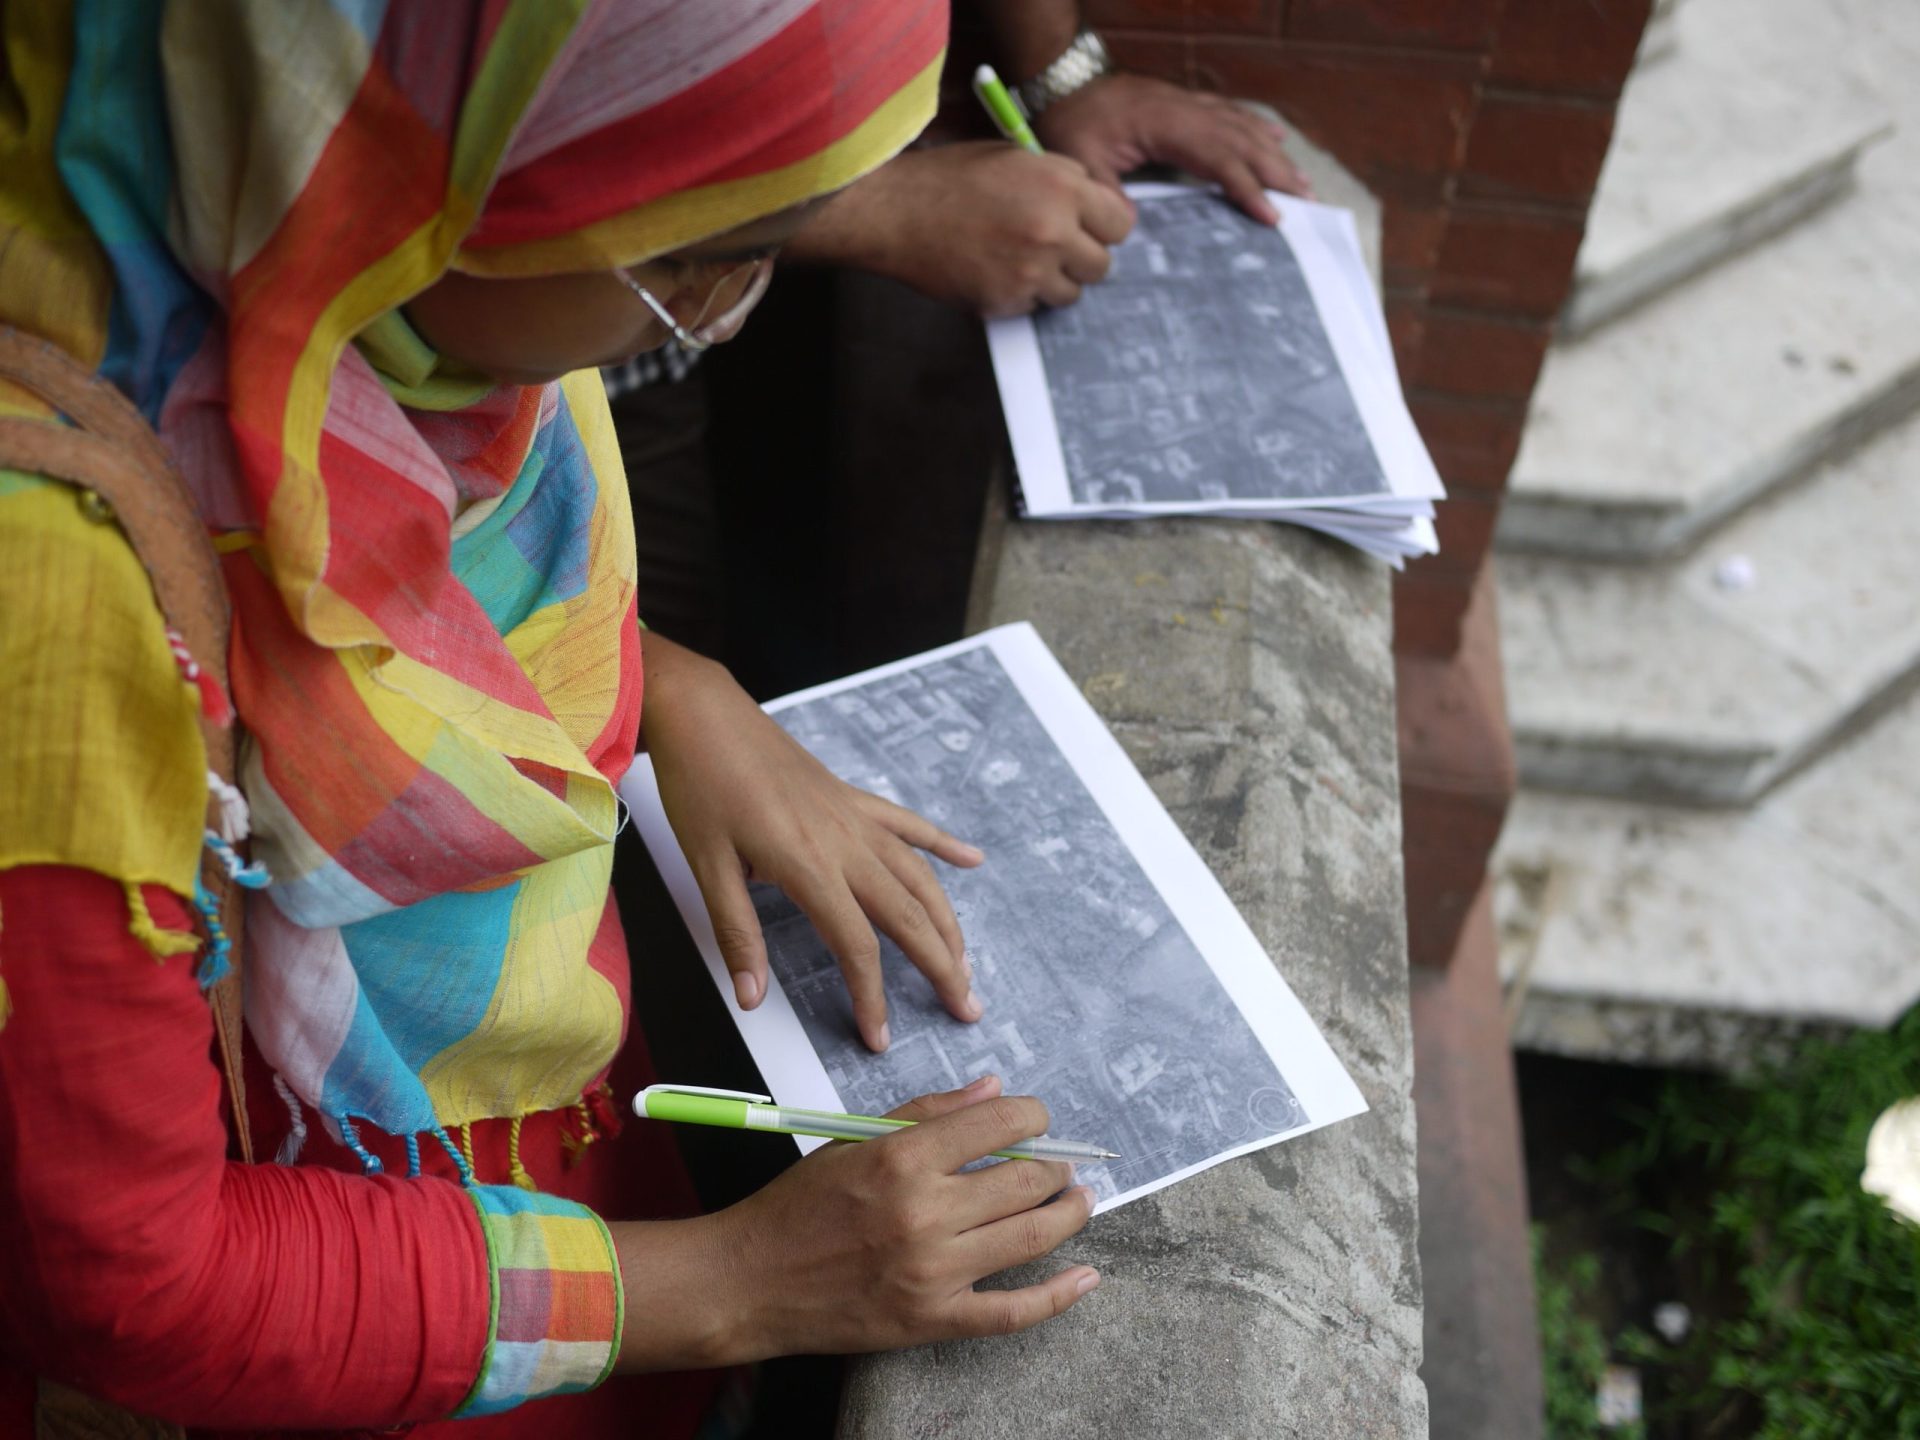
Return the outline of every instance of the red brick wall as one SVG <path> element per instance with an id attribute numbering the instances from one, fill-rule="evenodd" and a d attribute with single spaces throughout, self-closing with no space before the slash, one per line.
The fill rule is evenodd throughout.
<path id="1" fill-rule="evenodd" d="M 1566 297 L 1589 202 L 1611 134 L 1615 106 L 1648 15 L 1651 0 L 1087 0 L 1086 12 L 1123 64 L 1188 85 L 1266 100 L 1356 173 L 1384 202 L 1383 268 L 1390 326 L 1412 406 L 1454 500 L 1441 509 L 1442 554 L 1411 568 L 1396 591 L 1397 646 L 1403 654 L 1453 655 L 1556 314 Z"/>
<path id="2" fill-rule="evenodd" d="M 1416 964 L 1450 964 L 1516 783 L 1500 677 L 1496 600 L 1485 566 L 1501 499 L 1553 327 L 1570 287 L 1585 218 L 1651 0 L 1087 0 L 1086 11 L 1124 64 L 1188 85 L 1267 101 L 1355 172 L 1383 201 L 1383 276 L 1389 325 L 1412 411 L 1452 497 L 1440 507 L 1441 554 L 1413 565 L 1395 584 L 1395 614 L 1409 951 Z"/>

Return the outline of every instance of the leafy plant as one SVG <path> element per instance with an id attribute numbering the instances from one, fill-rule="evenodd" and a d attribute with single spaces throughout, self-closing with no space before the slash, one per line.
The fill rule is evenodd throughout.
<path id="1" fill-rule="evenodd" d="M 1590 1165 L 1587 1179 L 1638 1206 L 1635 1223 L 1664 1237 L 1677 1282 L 1694 1293 L 1717 1295 L 1684 1343 L 1676 1347 L 1638 1329 L 1619 1337 L 1620 1353 L 1661 1375 L 1665 1394 L 1655 1419 L 1689 1435 L 1753 1434 L 1760 1440 L 1920 1440 L 1920 1233 L 1859 1188 L 1868 1131 L 1885 1106 L 1920 1092 L 1920 1012 L 1917 1008 L 1889 1032 L 1863 1032 L 1834 1043 L 1809 1043 L 1788 1065 L 1722 1084 L 1671 1081 L 1644 1117 L 1635 1142 Z M 1698 1177 L 1697 1186 L 1675 1184 L 1675 1173 Z"/>
<path id="2" fill-rule="evenodd" d="M 1572 1256 L 1564 1265 L 1554 1265 L 1546 1259 L 1543 1227 L 1535 1226 L 1531 1235 L 1542 1351 L 1547 1440 L 1641 1440 L 1642 1425 L 1608 1428 L 1600 1425 L 1595 1398 L 1610 1357 L 1607 1336 L 1592 1316 L 1599 1285 L 1600 1259 L 1589 1251 Z"/>

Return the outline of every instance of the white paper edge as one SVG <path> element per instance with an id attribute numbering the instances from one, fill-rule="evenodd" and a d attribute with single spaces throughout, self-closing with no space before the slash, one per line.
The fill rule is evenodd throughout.
<path id="1" fill-rule="evenodd" d="M 1218 1164 L 1364 1112 L 1366 1100 L 1232 902 L 1031 624 L 1020 622 L 784 697 L 765 706 L 769 714 L 980 647 L 992 650 L 1055 744 L 1069 757 L 1097 806 L 1128 842 L 1139 864 L 1194 943 L 1311 1119 L 1307 1125 L 1258 1139 L 1099 1203 L 1096 1212 L 1116 1207 Z M 785 1105 L 836 1111 L 845 1109 L 776 975 L 770 971 L 768 993 L 756 1011 L 740 1012 L 695 879 L 664 816 L 650 758 L 642 753 L 621 783 L 620 792 L 770 1092 Z M 794 1137 L 803 1154 L 827 1142 L 811 1137 Z"/>
<path id="2" fill-rule="evenodd" d="M 1446 491 L 1405 405 L 1381 308 L 1369 281 L 1352 214 L 1347 210 L 1269 191 L 1287 235 L 1394 499 L 1443 499 Z M 1145 518 L 1167 515 L 1213 514 L 1288 520 L 1294 510 L 1369 503 L 1377 498 L 1366 494 L 1253 500 L 1145 502 L 1122 508 L 1082 505 L 1071 498 L 1058 429 L 1031 316 L 990 319 L 985 327 L 1027 517 L 1031 518 Z M 1196 187 L 1148 182 L 1125 187 L 1136 201 L 1190 194 Z"/>

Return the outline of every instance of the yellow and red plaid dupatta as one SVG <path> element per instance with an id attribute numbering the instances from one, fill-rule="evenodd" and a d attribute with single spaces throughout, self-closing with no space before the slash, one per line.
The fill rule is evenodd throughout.
<path id="1" fill-rule="evenodd" d="M 846 184 L 903 147 L 931 116 L 947 21 L 940 0 L 46 0 L 4 12 L 5 64 L 21 106 L 0 114 L 0 318 L 55 341 L 114 381 L 150 418 L 184 471 L 222 551 L 236 619 L 230 673 L 248 743 L 242 771 L 270 899 L 251 911 L 248 1024 L 262 1050 L 299 1095 L 345 1129 L 361 1118 L 397 1134 L 571 1104 L 608 1064 L 624 1031 L 625 963 L 605 925 L 617 778 L 633 755 L 642 696 L 632 537 L 623 476 L 597 377 L 482 393 L 443 382 L 397 308 L 450 268 L 496 276 L 627 266 Z M 49 818 L 73 800 L 0 769 L 23 792 L 0 802 L 0 865 L 33 854 L 191 893 L 195 845 L 161 844 L 113 815 Z M 89 773 L 151 770 L 163 756 L 90 755 Z M 0 476 L 0 522 L 32 481 Z"/>

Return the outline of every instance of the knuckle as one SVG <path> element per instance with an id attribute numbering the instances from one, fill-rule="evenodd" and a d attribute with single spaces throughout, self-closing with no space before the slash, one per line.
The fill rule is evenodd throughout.
<path id="1" fill-rule="evenodd" d="M 1019 1303 L 1009 1295 L 996 1295 L 985 1309 L 988 1332 L 997 1335 L 1011 1334 L 1025 1328 L 1025 1320 Z"/>
<path id="2" fill-rule="evenodd" d="M 932 918 L 925 905 L 916 899 L 910 898 L 899 907 L 896 919 L 897 927 L 906 935 L 917 938 L 932 928 Z"/>
<path id="3" fill-rule="evenodd" d="M 1000 1096 L 985 1103 L 986 1110 L 985 1119 L 997 1130 L 1019 1130 L 1025 1124 L 1030 1112 L 1025 1108 L 1028 1103 L 1021 1097 Z"/>
<path id="4" fill-rule="evenodd" d="M 910 1149 L 900 1141 L 905 1137 L 887 1137 L 883 1140 L 862 1146 L 862 1150 L 871 1156 L 870 1162 L 878 1172 L 880 1183 L 890 1191 L 897 1190 L 915 1170 Z"/>
<path id="5" fill-rule="evenodd" d="M 714 927 L 715 942 L 723 955 L 733 956 L 749 952 L 754 948 L 755 933 L 746 926 L 722 924 Z"/>
<path id="6" fill-rule="evenodd" d="M 1030 1207 L 1037 1204 L 1061 1188 L 1057 1182 L 1054 1166 L 1046 1162 L 1018 1161 L 1007 1161 L 1021 1167 L 1016 1176 L 1018 1194 Z"/>

